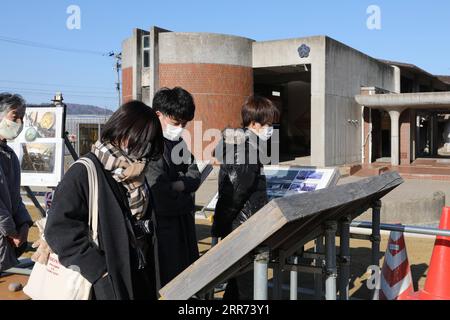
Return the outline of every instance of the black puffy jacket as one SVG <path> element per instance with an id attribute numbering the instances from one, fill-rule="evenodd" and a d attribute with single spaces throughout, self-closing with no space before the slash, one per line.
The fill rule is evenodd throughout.
<path id="1" fill-rule="evenodd" d="M 223 138 L 215 150 L 215 156 L 221 163 L 218 182 L 219 198 L 216 206 L 213 224 L 211 232 L 212 236 L 223 238 L 247 220 L 255 213 L 268 203 L 268 199 L 266 189 L 266 179 L 262 172 L 263 166 L 260 161 L 258 155 L 258 148 L 255 134 L 251 131 L 247 129 L 226 129 L 223 134 Z"/>

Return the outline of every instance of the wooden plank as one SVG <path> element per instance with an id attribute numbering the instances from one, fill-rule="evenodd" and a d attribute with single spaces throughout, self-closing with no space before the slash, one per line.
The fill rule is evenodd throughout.
<path id="1" fill-rule="evenodd" d="M 346 184 L 325 189 L 310 193 L 303 193 L 273 200 L 280 208 L 284 215 L 290 222 L 313 214 L 318 213 L 345 205 L 355 201 L 363 199 L 372 195 L 378 194 L 380 198 L 404 182 L 397 172 L 392 172 L 383 175 L 369 178 L 352 183 Z"/>
<path id="2" fill-rule="evenodd" d="M 296 252 L 297 248 L 303 246 L 307 243 L 315 239 L 324 233 L 323 224 L 324 220 L 319 216 L 314 220 L 307 224 L 303 224 L 299 227 L 297 222 L 292 223 L 297 225 L 298 231 L 285 238 L 283 242 L 278 244 L 277 247 L 278 248 L 286 251 L 287 256 L 293 255 Z M 356 215 L 355 213 L 351 214 L 352 218 L 361 214 L 366 211 L 369 207 L 369 205 L 365 205 L 367 206 L 361 209 L 355 209 Z M 272 239 L 269 239 L 263 244 L 272 247 L 276 247 L 271 244 Z M 334 215 L 328 218 L 327 220 L 337 220 Z M 347 210 L 341 212 L 340 216 L 347 215 Z"/>
<path id="3" fill-rule="evenodd" d="M 294 197 L 297 199 L 287 198 L 277 201 L 284 214 L 288 215 L 288 219 L 293 220 L 297 220 L 286 226 L 265 242 L 263 243 L 273 249 L 280 247 L 283 250 L 292 253 L 299 247 L 314 239 L 322 233 L 321 226 L 324 220 L 338 220 L 345 215 L 350 215 L 352 219 L 360 215 L 370 208 L 373 202 L 386 194 L 401 183 L 402 179 L 395 173 L 368 180 L 353 184 L 345 185 L 325 190 L 317 191 L 316 195 L 319 199 L 311 199 L 308 194 L 303 194 Z M 304 215 L 308 216 L 308 210 L 314 211 L 318 211 L 327 206 L 331 208 L 321 212 L 322 216 L 318 217 L 314 216 L 308 220 L 300 218 L 300 220 L 296 217 Z M 335 209 L 335 203 L 340 204 L 346 200 L 351 200 L 345 206 L 341 205 Z M 300 207 L 299 203 L 304 203 L 304 207 Z M 392 185 L 391 181 L 398 181 Z M 360 198 L 366 193 L 366 197 Z M 331 191 L 332 196 L 328 195 Z"/>
<path id="4" fill-rule="evenodd" d="M 285 218 L 277 206 L 271 202 L 237 229 L 209 251 L 163 288 L 160 291 L 162 299 L 179 300 L 183 300 L 188 299 L 217 278 L 274 233 L 287 223 Z"/>
<path id="5" fill-rule="evenodd" d="M 271 249 L 275 249 L 283 245 L 283 249 L 288 251 L 322 232 L 322 224 L 328 220 L 339 220 L 343 215 L 351 214 L 352 218 L 362 213 L 362 208 L 368 208 L 372 202 L 379 199 L 403 182 L 400 176 L 396 173 L 391 173 L 370 178 L 356 182 L 310 193 L 301 194 L 274 200 L 254 215 L 247 221 L 168 284 L 159 291 L 163 299 L 185 300 L 206 288 L 211 288 L 220 281 L 224 281 L 250 263 L 253 250 L 262 244 L 269 245 Z"/>

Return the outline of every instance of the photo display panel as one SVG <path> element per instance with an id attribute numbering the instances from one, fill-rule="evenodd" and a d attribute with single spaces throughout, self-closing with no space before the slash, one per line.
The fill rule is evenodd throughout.
<path id="1" fill-rule="evenodd" d="M 62 178 L 64 167 L 64 143 L 63 134 L 64 108 L 60 107 L 28 107 L 23 120 L 24 126 L 20 135 L 14 140 L 7 143 L 14 151 L 19 159 L 21 171 L 21 186 L 56 187 Z"/>
<path id="2" fill-rule="evenodd" d="M 339 171 L 335 168 L 326 168 L 322 169 L 311 167 L 283 166 L 264 166 L 263 172 L 266 177 L 267 185 L 267 193 L 269 201 L 278 198 L 300 193 L 311 192 L 329 187 L 337 184 L 339 177 Z M 218 198 L 218 192 L 203 210 L 214 211 Z"/>

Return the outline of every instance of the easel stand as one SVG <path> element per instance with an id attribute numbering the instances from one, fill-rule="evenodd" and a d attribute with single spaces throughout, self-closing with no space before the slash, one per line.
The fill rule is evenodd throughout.
<path id="1" fill-rule="evenodd" d="M 47 214 L 40 204 L 31 188 L 27 186 L 24 186 L 23 188 L 27 194 L 28 198 L 33 202 L 34 206 L 38 209 L 40 214 L 42 218 L 45 218 Z M 70 142 L 68 136 L 68 132 L 64 131 L 63 137 L 64 139 L 64 143 L 67 149 L 75 162 L 79 158 L 77 153 Z M 66 106 L 66 105 L 64 105 L 64 120 L 65 122 Z M 53 190 L 54 192 L 54 188 L 50 188 Z"/>

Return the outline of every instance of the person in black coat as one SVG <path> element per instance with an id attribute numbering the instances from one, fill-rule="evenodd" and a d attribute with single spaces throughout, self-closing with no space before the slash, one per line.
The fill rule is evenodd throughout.
<path id="1" fill-rule="evenodd" d="M 101 138 L 93 147 L 91 152 L 85 156 L 93 161 L 97 169 L 98 178 L 99 242 L 98 248 L 90 239 L 88 221 L 88 204 L 89 188 L 86 168 L 77 162 L 69 169 L 56 189 L 52 206 L 49 211 L 44 234 L 49 247 L 59 256 L 60 263 L 66 267 L 77 266 L 84 277 L 93 284 L 92 299 L 103 300 L 158 299 L 159 280 L 157 258 L 157 243 L 155 238 L 153 209 L 155 205 L 145 178 L 145 167 L 150 160 L 160 157 L 163 149 L 161 125 L 154 111 L 146 105 L 136 100 L 123 105 L 113 114 L 104 127 Z"/>
<path id="2" fill-rule="evenodd" d="M 200 186 L 201 176 L 193 155 L 189 151 L 186 143 L 181 137 L 183 130 L 187 123 L 193 119 L 195 111 L 195 106 L 192 96 L 185 90 L 181 88 L 168 89 L 164 87 L 154 95 L 153 107 L 162 124 L 164 139 L 164 155 L 159 160 L 150 162 L 146 174 L 153 198 L 157 199 L 155 206 L 160 267 L 161 285 L 164 286 L 195 261 L 199 256 L 195 224 L 195 203 L 194 194 Z"/>
<path id="3" fill-rule="evenodd" d="M 221 163 L 218 181 L 219 198 L 216 205 L 211 234 L 215 238 L 224 238 L 237 228 L 268 203 L 266 179 L 262 172 L 263 168 L 262 156 L 269 158 L 267 152 L 267 142 L 273 134 L 273 123 L 279 118 L 279 111 L 271 101 L 263 97 L 252 96 L 247 99 L 242 109 L 243 129 L 226 129 L 223 133 L 223 138 L 216 147 L 215 154 L 216 159 Z M 223 299 L 230 300 L 253 300 L 253 272 L 248 272 L 229 281 Z"/>
<path id="4" fill-rule="evenodd" d="M 7 140 L 14 140 L 21 132 L 23 128 L 23 120 L 26 109 L 25 100 L 19 95 L 1 92 L 0 97 L 0 273 L 15 266 L 19 263 L 17 258 L 24 252 L 28 245 L 27 240 L 29 228 L 33 223 L 31 218 L 22 200 L 20 193 L 21 181 L 21 173 L 19 160 L 15 153 L 7 144 Z"/>

